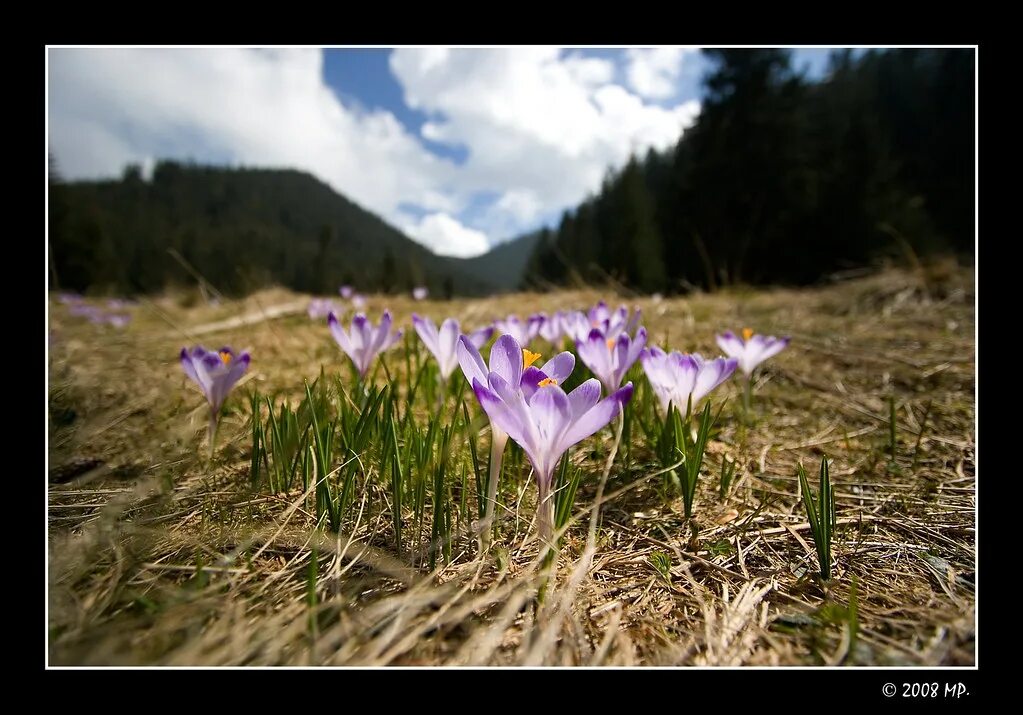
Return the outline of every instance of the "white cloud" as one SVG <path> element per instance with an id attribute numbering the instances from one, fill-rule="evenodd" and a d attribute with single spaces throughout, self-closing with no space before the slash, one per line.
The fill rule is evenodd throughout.
<path id="1" fill-rule="evenodd" d="M 308 171 L 441 254 L 464 255 L 481 252 L 490 243 L 536 228 L 536 222 L 575 205 L 598 187 L 609 166 L 620 167 L 630 154 L 671 147 L 700 110 L 695 101 L 667 106 L 647 101 L 663 94 L 665 85 L 677 77 L 682 55 L 673 65 L 660 50 L 623 53 L 629 88 L 615 83 L 616 61 L 546 48 L 501 49 L 398 49 L 390 57 L 391 68 L 404 90 L 406 103 L 431 115 L 418 134 L 403 126 L 392 113 L 341 101 L 323 79 L 323 58 L 320 50 L 178 49 L 55 49 L 49 51 L 50 144 L 63 174 L 73 179 L 118 175 L 125 163 L 169 157 L 255 166 L 289 166 Z M 423 139 L 464 147 L 468 157 L 460 164 L 438 157 L 424 146 Z M 413 221 L 403 208 L 410 205 L 429 215 Z M 494 195 L 490 206 L 473 205 L 473 196 Z"/>
<path id="2" fill-rule="evenodd" d="M 609 166 L 622 166 L 632 152 L 643 153 L 649 148 L 665 149 L 673 145 L 699 112 L 699 103 L 691 102 L 666 107 L 650 103 L 613 82 L 615 65 L 609 60 L 566 55 L 555 48 L 516 48 L 512 49 L 457 49 L 439 53 L 432 50 L 398 49 L 391 56 L 391 67 L 404 88 L 406 103 L 434 115 L 423 131 L 433 140 L 456 142 L 468 148 L 468 157 L 452 178 L 452 188 L 466 192 L 488 190 L 499 193 L 497 210 L 483 212 L 473 226 L 488 233 L 492 240 L 508 237 L 498 232 L 534 229 L 529 221 L 537 216 L 561 212 L 597 190 Z"/>
<path id="3" fill-rule="evenodd" d="M 401 227 L 405 233 L 435 252 L 446 255 L 466 258 L 484 254 L 491 247 L 486 234 L 466 227 L 446 213 L 434 213 L 423 217 L 418 223 L 408 222 Z"/>
<path id="4" fill-rule="evenodd" d="M 538 196 L 533 191 L 525 190 L 511 190 L 506 193 L 496 202 L 495 207 L 499 210 L 506 212 L 521 223 L 526 223 L 535 219 L 543 208 Z"/>
<path id="5" fill-rule="evenodd" d="M 394 221 L 402 201 L 451 211 L 458 203 L 442 190 L 455 165 L 432 154 L 387 111 L 367 112 L 343 105 L 322 79 L 322 54 L 319 50 L 175 49 L 61 49 L 50 51 L 50 145 L 65 176 L 83 178 L 118 175 L 124 164 L 154 155 L 209 160 L 210 155 L 236 164 L 297 167 L 311 172 L 368 209 Z"/>
<path id="6" fill-rule="evenodd" d="M 648 49 L 631 49 L 627 51 L 627 68 L 626 73 L 629 86 L 642 97 L 650 99 L 666 99 L 676 95 L 678 82 L 681 73 L 685 55 L 695 50 L 665 47 Z"/>

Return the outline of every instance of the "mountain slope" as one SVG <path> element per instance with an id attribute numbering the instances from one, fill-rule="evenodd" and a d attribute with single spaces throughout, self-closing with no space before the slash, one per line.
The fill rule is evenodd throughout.
<path id="1" fill-rule="evenodd" d="M 128 170 L 122 180 L 50 184 L 50 239 L 55 273 L 62 288 L 108 287 L 127 292 L 148 292 L 191 279 L 169 252 L 175 252 L 220 290 L 238 294 L 274 282 L 302 291 L 331 293 L 343 282 L 364 290 L 403 291 L 422 283 L 436 295 L 451 293 L 475 295 L 491 292 L 493 285 L 463 260 L 438 256 L 307 173 L 291 170 L 239 169 L 217 168 L 162 162 L 157 166 L 151 181 L 143 181 L 137 171 Z"/>
<path id="2" fill-rule="evenodd" d="M 542 232 L 538 231 L 500 244 L 484 255 L 462 260 L 462 265 L 488 283 L 498 292 L 513 291 L 519 289 L 528 263 Z"/>

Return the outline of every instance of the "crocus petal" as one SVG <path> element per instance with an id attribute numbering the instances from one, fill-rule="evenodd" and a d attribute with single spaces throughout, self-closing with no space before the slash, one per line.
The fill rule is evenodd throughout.
<path id="1" fill-rule="evenodd" d="M 739 357 L 745 353 L 745 346 L 742 340 L 731 331 L 726 331 L 725 333 L 719 334 L 716 338 L 717 344 L 725 354 L 730 357 Z"/>
<path id="2" fill-rule="evenodd" d="M 330 312 L 327 319 L 328 326 L 335 340 L 339 346 L 348 356 L 354 360 L 354 347 L 348 335 L 344 329 L 340 324 L 334 312 Z"/>
<path id="3" fill-rule="evenodd" d="M 738 361 L 734 358 L 718 358 L 704 364 L 699 371 L 692 392 L 692 401 L 694 405 L 731 375 L 736 367 Z"/>
<path id="4" fill-rule="evenodd" d="M 556 355 L 549 360 L 540 368 L 543 373 L 560 384 L 564 383 L 570 376 L 574 369 L 576 359 L 574 354 L 568 351 L 564 351 Z"/>
<path id="5" fill-rule="evenodd" d="M 633 391 L 632 383 L 630 382 L 605 399 L 599 402 L 581 416 L 573 420 L 573 424 L 562 435 L 558 448 L 563 452 L 575 444 L 592 435 L 601 429 L 617 416 L 621 409 L 631 398 Z"/>
<path id="6" fill-rule="evenodd" d="M 529 401 L 538 388 L 539 383 L 550 376 L 535 366 L 529 366 L 523 370 L 522 377 L 520 381 L 520 387 L 527 402 Z"/>
<path id="7" fill-rule="evenodd" d="M 595 328 L 590 331 L 586 340 L 578 343 L 576 347 L 580 358 L 601 382 L 607 385 L 613 380 L 612 374 L 613 370 L 611 363 L 612 357 L 603 332 Z"/>
<path id="8" fill-rule="evenodd" d="M 539 480 L 549 480 L 553 473 L 554 467 L 566 448 L 558 448 L 562 442 L 562 436 L 572 423 L 572 410 L 568 397 L 559 386 L 547 386 L 539 389 L 529 404 L 529 409 L 536 427 L 536 436 L 535 449 L 527 450 L 537 474 Z"/>
<path id="9" fill-rule="evenodd" d="M 479 349 L 489 341 L 494 332 L 495 328 L 492 326 L 487 326 L 474 331 L 468 335 L 469 339 L 476 348 Z"/>
<path id="10" fill-rule="evenodd" d="M 358 313 L 353 316 L 350 327 L 350 333 L 349 338 L 354 352 L 362 353 L 371 343 L 371 328 L 367 316 L 361 313 Z"/>
<path id="11" fill-rule="evenodd" d="M 467 336 L 461 335 L 459 340 L 456 352 L 459 364 L 467 380 L 471 385 L 474 379 L 485 385 L 488 381 L 488 369 L 481 356 L 478 349 Z"/>
<path id="12" fill-rule="evenodd" d="M 635 334 L 635 338 L 630 343 L 625 360 L 626 363 L 619 379 L 620 380 L 636 361 L 642 351 L 645 347 L 647 339 L 647 331 L 641 326 Z"/>
<path id="13" fill-rule="evenodd" d="M 521 444 L 526 440 L 526 434 L 521 420 L 498 395 L 477 380 L 473 379 L 473 390 L 483 410 L 487 414 L 493 425 Z"/>
<path id="14" fill-rule="evenodd" d="M 432 321 L 413 313 L 412 320 L 414 328 L 427 349 L 439 360 L 441 352 L 439 346 L 438 333 L 436 328 Z"/>
<path id="15" fill-rule="evenodd" d="M 385 310 L 382 317 L 373 339 L 370 350 L 373 356 L 387 347 L 391 334 L 392 317 L 390 311 Z"/>
<path id="16" fill-rule="evenodd" d="M 180 361 L 185 374 L 191 379 L 202 387 L 200 380 L 194 366 L 193 367 L 192 359 L 186 348 L 182 348 L 180 355 Z"/>
<path id="17" fill-rule="evenodd" d="M 534 421 L 530 414 L 529 407 L 518 384 L 513 385 L 507 382 L 497 372 L 492 372 L 488 375 L 489 385 L 492 392 L 500 398 L 506 407 L 515 418 L 522 428 L 520 436 L 517 440 L 524 449 L 531 449 L 536 443 L 536 430 Z"/>
<path id="18" fill-rule="evenodd" d="M 572 409 L 573 418 L 577 419 L 581 417 L 593 407 L 600 400 L 601 394 L 601 386 L 600 381 L 594 378 L 589 378 L 567 395 Z"/>
<path id="19" fill-rule="evenodd" d="M 498 338 L 491 350 L 489 367 L 491 372 L 495 372 L 499 374 L 509 383 L 517 386 L 520 382 L 523 369 L 523 353 L 519 343 L 512 335 L 504 334 Z"/>
<path id="20" fill-rule="evenodd" d="M 790 343 L 790 337 L 775 338 L 772 336 L 766 345 L 760 356 L 760 363 L 779 353 Z"/>
<path id="21" fill-rule="evenodd" d="M 457 320 L 449 318 L 442 323 L 439 333 L 437 357 L 440 365 L 441 373 L 446 381 L 458 363 L 456 349 L 460 332 L 460 326 Z"/>

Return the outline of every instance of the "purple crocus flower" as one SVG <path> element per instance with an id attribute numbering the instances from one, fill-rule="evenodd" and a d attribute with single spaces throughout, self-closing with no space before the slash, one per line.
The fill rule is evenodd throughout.
<path id="1" fill-rule="evenodd" d="M 449 318 L 442 323 L 440 331 L 431 319 L 421 317 L 412 312 L 412 323 L 422 342 L 435 357 L 441 369 L 441 375 L 446 383 L 458 362 L 458 338 L 461 333 L 461 327 L 454 318 Z M 483 327 L 469 334 L 469 340 L 477 350 L 483 347 L 490 338 L 494 331 L 494 327 Z"/>
<path id="2" fill-rule="evenodd" d="M 458 361 L 466 378 L 471 385 L 478 383 L 489 386 L 491 376 L 495 375 L 509 385 L 513 385 L 526 396 L 532 397 L 543 383 L 561 383 L 571 375 L 575 365 L 575 355 L 566 351 L 554 356 L 539 368 L 531 364 L 539 360 L 540 355 L 523 349 L 512 336 L 505 334 L 497 338 L 491 350 L 489 367 L 484 361 L 477 348 L 467 336 L 461 336 L 457 350 Z M 504 451 L 509 436 L 501 424 L 491 420 L 491 442 L 489 482 L 482 533 L 484 543 L 488 543 L 490 522 L 492 522 Z"/>
<path id="3" fill-rule="evenodd" d="M 575 342 L 580 342 L 587 339 L 589 332 L 593 328 L 587 315 L 580 311 L 571 311 L 563 314 L 561 320 L 561 324 L 562 332 Z"/>
<path id="4" fill-rule="evenodd" d="M 131 319 L 131 314 L 111 314 L 106 316 L 106 322 L 119 329 L 122 329 L 130 323 Z"/>
<path id="5" fill-rule="evenodd" d="M 210 423 L 209 430 L 211 445 L 215 434 L 219 413 L 228 393 L 248 369 L 250 362 L 249 352 L 242 352 L 239 356 L 229 347 L 223 347 L 216 351 L 209 351 L 200 345 L 190 349 L 182 348 L 180 358 L 185 374 L 199 385 L 207 399 L 210 407 Z"/>
<path id="6" fill-rule="evenodd" d="M 336 306 L 332 300 L 328 299 L 315 298 L 310 301 L 307 311 L 310 319 L 321 319 L 327 316 L 332 312 L 336 313 L 341 312 Z"/>
<path id="7" fill-rule="evenodd" d="M 674 351 L 669 354 L 656 347 L 643 349 L 639 358 L 650 384 L 659 400 L 662 409 L 666 414 L 670 403 L 675 405 L 679 410 L 685 410 L 691 397 L 693 407 L 711 391 L 727 379 L 737 367 L 737 359 L 720 357 L 713 360 L 706 360 L 697 353 L 689 355 Z"/>
<path id="8" fill-rule="evenodd" d="M 538 331 L 540 336 L 550 344 L 555 345 L 562 335 L 563 329 L 562 325 L 563 315 L 563 311 L 559 311 L 549 316 L 545 313 L 539 313 L 540 322 Z"/>
<path id="9" fill-rule="evenodd" d="M 98 307 L 82 303 L 73 303 L 69 309 L 69 313 L 75 316 L 88 318 L 94 322 L 102 322 L 102 312 Z"/>
<path id="10" fill-rule="evenodd" d="M 339 287 L 339 293 L 343 299 L 348 300 L 352 298 L 354 294 L 354 290 L 351 286 L 346 284 Z"/>
<path id="11" fill-rule="evenodd" d="M 350 334 L 344 330 L 333 311 L 329 314 L 327 322 L 333 336 L 341 348 L 350 358 L 359 372 L 360 376 L 364 379 L 375 357 L 393 345 L 401 338 L 403 331 L 391 332 L 392 318 L 390 311 L 385 310 L 376 329 L 364 314 L 358 312 L 351 321 Z"/>
<path id="12" fill-rule="evenodd" d="M 412 289 L 412 296 L 414 300 L 419 301 L 425 300 L 429 295 L 429 290 L 424 286 L 418 286 Z"/>
<path id="13" fill-rule="evenodd" d="M 484 381 L 475 375 L 472 381 L 475 394 L 495 429 L 499 429 L 523 448 L 535 471 L 538 487 L 538 520 L 540 537 L 549 544 L 553 536 L 553 504 L 551 489 L 554 469 L 566 450 L 600 430 L 616 417 L 632 395 L 633 387 L 631 382 L 602 401 L 599 381 L 591 378 L 567 395 L 554 378 L 546 377 L 535 384 L 522 378 L 519 384 L 504 378 L 503 371 L 491 371 Z M 514 378 L 521 365 L 514 357 L 522 354 L 520 347 L 510 336 L 502 336 L 501 360 L 508 359 L 510 376 Z"/>
<path id="14" fill-rule="evenodd" d="M 351 299 L 353 307 L 357 310 L 363 310 L 366 305 L 366 299 L 363 295 L 359 294 L 354 294 Z"/>
<path id="15" fill-rule="evenodd" d="M 591 330 L 585 341 L 576 343 L 577 351 L 581 360 L 601 382 L 607 391 L 611 392 L 619 387 L 625 375 L 639 357 L 646 344 L 647 336 L 646 329 L 641 327 L 636 333 L 635 339 L 630 338 L 629 333 L 621 332 L 616 338 L 607 336 L 604 332 L 596 328 Z"/>
<path id="16" fill-rule="evenodd" d="M 607 339 L 615 339 L 623 332 L 633 334 L 638 326 L 641 315 L 641 310 L 630 311 L 624 304 L 612 312 L 604 301 L 600 301 L 586 313 L 576 311 L 567 315 L 564 320 L 564 331 L 577 343 L 583 342 L 588 339 L 589 333 L 592 329 L 599 329 Z"/>
<path id="17" fill-rule="evenodd" d="M 498 332 L 503 335 L 511 335 L 519 345 L 527 345 L 535 338 L 538 333 L 542 319 L 539 315 L 530 316 L 525 322 L 521 320 L 515 315 L 510 315 L 506 318 L 497 320 L 494 324 Z"/>
<path id="18" fill-rule="evenodd" d="M 481 349 L 491 338 L 496 330 L 492 324 L 478 329 L 466 335 L 477 349 Z"/>
<path id="19" fill-rule="evenodd" d="M 729 330 L 717 336 L 717 343 L 726 355 L 737 359 L 739 369 L 749 378 L 756 367 L 761 363 L 783 350 L 791 342 L 788 336 L 779 338 L 774 336 L 755 335 L 751 329 L 745 328 L 741 338 Z"/>

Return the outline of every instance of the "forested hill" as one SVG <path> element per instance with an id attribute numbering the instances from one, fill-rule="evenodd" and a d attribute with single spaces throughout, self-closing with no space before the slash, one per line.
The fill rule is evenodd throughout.
<path id="1" fill-rule="evenodd" d="M 870 263 L 889 253 L 901 256 L 953 252 L 969 260 L 974 251 L 974 52 L 970 50 L 873 50 L 856 59 L 846 51 L 833 54 L 826 81 L 810 83 L 793 71 L 788 51 L 773 49 L 745 50 L 705 50 L 715 67 L 704 80 L 706 95 L 699 118 L 671 151 L 634 158 L 623 169 L 608 176 L 598 194 L 564 215 L 559 226 L 536 243 L 525 284 L 545 285 L 613 278 L 642 291 L 677 291 L 695 285 L 711 289 L 726 283 L 812 283 L 829 272 Z"/>
<path id="2" fill-rule="evenodd" d="M 334 293 L 342 282 L 367 291 L 403 291 L 424 283 L 434 295 L 489 293 L 493 283 L 461 260 L 438 256 L 310 175 L 300 171 L 214 168 L 161 161 L 148 182 L 135 169 L 127 169 L 122 180 L 66 183 L 50 180 L 50 249 L 58 285 L 65 290 L 107 289 L 127 293 L 158 291 L 170 284 L 193 282 L 172 251 L 222 291 L 236 295 L 273 283 L 308 292 Z"/>

